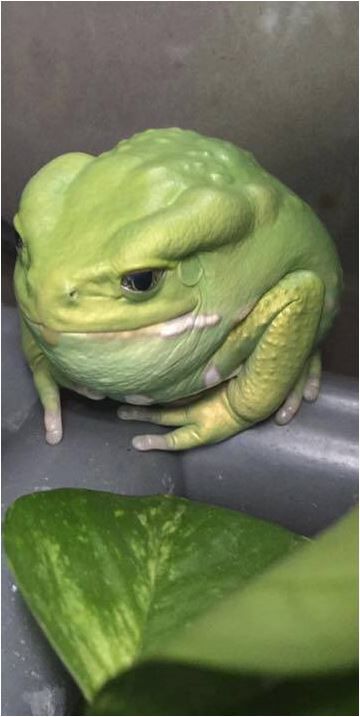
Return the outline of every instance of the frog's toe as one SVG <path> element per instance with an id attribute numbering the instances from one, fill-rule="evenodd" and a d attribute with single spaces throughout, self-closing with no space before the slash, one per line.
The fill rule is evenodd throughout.
<path id="1" fill-rule="evenodd" d="M 142 421 L 162 425 L 175 426 L 184 424 L 186 421 L 186 412 L 184 408 L 166 409 L 156 408 L 156 409 L 133 406 L 120 406 L 117 411 L 118 417 L 123 420 L 129 420 Z"/>
<path id="2" fill-rule="evenodd" d="M 305 386 L 303 395 L 305 400 L 312 402 L 318 398 L 320 390 L 321 378 L 321 356 L 318 350 L 311 358 L 309 363 L 309 367 L 308 374 Z"/>
<path id="3" fill-rule="evenodd" d="M 140 435 L 136 436 L 132 439 L 132 443 L 133 447 L 140 451 L 159 450 L 168 450 L 167 442 L 164 436 L 160 435 Z"/>
<path id="4" fill-rule="evenodd" d="M 195 426 L 185 426 L 177 429 L 166 434 L 160 435 L 140 435 L 133 438 L 132 444 L 136 449 L 141 451 L 158 450 L 176 451 L 185 450 L 201 445 L 204 442 L 197 427 Z"/>
<path id="5" fill-rule="evenodd" d="M 312 402 L 316 401 L 319 395 L 320 389 L 320 378 L 318 377 L 310 376 L 307 381 L 304 390 L 304 399 L 307 401 Z"/>
<path id="6" fill-rule="evenodd" d="M 308 374 L 308 364 L 306 363 L 301 373 L 301 374 L 292 390 L 288 395 L 284 403 L 278 410 L 275 416 L 276 423 L 280 425 L 286 425 L 291 421 L 298 411 L 302 402 L 304 389 Z"/>
<path id="7" fill-rule="evenodd" d="M 301 405 L 303 398 L 308 401 L 315 401 L 319 395 L 321 374 L 321 361 L 320 352 L 316 351 L 306 363 L 298 380 L 282 406 L 280 407 L 275 416 L 275 421 L 280 425 L 285 425 L 291 421 L 298 411 Z"/>
<path id="8" fill-rule="evenodd" d="M 119 419 L 127 420 L 149 421 L 148 410 L 139 408 L 132 406 L 120 406 L 117 410 L 117 415 Z"/>
<path id="9" fill-rule="evenodd" d="M 275 416 L 275 421 L 280 425 L 285 425 L 290 422 L 295 415 L 298 411 L 300 407 L 302 400 L 302 396 L 297 393 L 299 392 L 292 391 L 289 395 L 285 402 L 277 412 Z"/>
<path id="10" fill-rule="evenodd" d="M 59 443 L 62 439 L 63 435 L 62 422 L 61 412 L 59 411 L 45 410 L 44 416 L 44 420 L 46 433 L 46 442 L 51 445 L 55 445 Z"/>

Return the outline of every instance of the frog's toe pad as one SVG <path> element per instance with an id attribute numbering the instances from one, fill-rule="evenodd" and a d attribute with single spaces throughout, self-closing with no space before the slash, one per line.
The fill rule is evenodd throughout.
<path id="1" fill-rule="evenodd" d="M 165 436 L 161 435 L 153 434 L 155 435 L 140 435 L 136 436 L 132 439 L 132 443 L 133 447 L 140 451 L 159 450 L 168 450 L 169 448 Z"/>
<path id="2" fill-rule="evenodd" d="M 298 411 L 301 404 L 301 397 L 291 393 L 284 403 L 277 412 L 275 416 L 275 420 L 278 425 L 285 425 L 289 423 Z"/>
<path id="3" fill-rule="evenodd" d="M 313 402 L 317 400 L 320 390 L 320 378 L 311 376 L 308 379 L 305 386 L 303 395 L 305 400 L 309 402 Z"/>
<path id="4" fill-rule="evenodd" d="M 44 415 L 44 419 L 46 434 L 46 442 L 50 445 L 56 445 L 62 440 L 63 434 L 61 414 L 59 410 L 58 412 L 46 410 Z"/>

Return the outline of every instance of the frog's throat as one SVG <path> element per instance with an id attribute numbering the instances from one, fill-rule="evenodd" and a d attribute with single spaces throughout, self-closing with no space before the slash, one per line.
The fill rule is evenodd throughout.
<path id="1" fill-rule="evenodd" d="M 91 339 L 109 340 L 122 339 L 134 339 L 149 336 L 153 336 L 163 338 L 172 338 L 192 329 L 199 330 L 218 324 L 221 319 L 220 315 L 215 313 L 211 314 L 198 314 L 188 313 L 168 321 L 130 330 L 89 332 L 57 331 L 51 330 L 42 324 L 34 322 L 27 317 L 27 321 L 36 328 L 41 330 L 43 334 L 48 334 L 49 332 L 55 336 L 65 335 L 70 338 Z"/>

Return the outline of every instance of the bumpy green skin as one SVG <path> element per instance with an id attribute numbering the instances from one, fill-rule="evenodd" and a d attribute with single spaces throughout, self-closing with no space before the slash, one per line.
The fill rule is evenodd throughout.
<path id="1" fill-rule="evenodd" d="M 98 157 L 77 153 L 62 155 L 45 166 L 26 185 L 14 223 L 23 241 L 15 269 L 15 288 L 22 318 L 23 345 L 44 408 L 47 441 L 54 444 L 62 438 L 59 386 L 66 386 L 97 399 L 106 395 L 126 404 L 164 404 L 160 407 L 144 408 L 124 406 L 118 410 L 122 419 L 145 420 L 178 428 L 165 435 L 138 436 L 133 440 L 136 448 L 179 450 L 223 440 L 276 412 L 278 423 L 285 423 L 295 414 L 303 397 L 314 401 L 318 394 L 321 371 L 318 346 L 338 310 L 342 273 L 332 240 L 309 207 L 258 165 L 252 155 L 228 143 L 176 128 L 142 132 Z M 135 270 L 160 269 L 166 270 L 155 289 L 132 295 L 122 289 L 121 277 Z"/>

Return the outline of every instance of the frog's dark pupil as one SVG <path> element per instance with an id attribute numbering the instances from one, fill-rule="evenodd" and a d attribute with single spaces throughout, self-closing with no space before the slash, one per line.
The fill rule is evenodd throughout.
<path id="1" fill-rule="evenodd" d="M 145 272 L 141 272 L 130 275 L 130 281 L 134 289 L 138 291 L 146 291 L 152 286 L 153 278 L 153 271 L 147 271 Z"/>
<path id="2" fill-rule="evenodd" d="M 135 272 L 122 276 L 121 283 L 124 289 L 134 292 L 145 292 L 155 287 L 163 274 L 163 270 L 157 269 L 147 270 Z"/>

